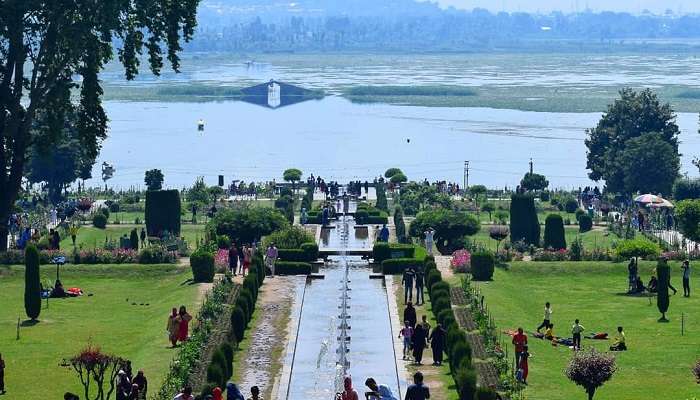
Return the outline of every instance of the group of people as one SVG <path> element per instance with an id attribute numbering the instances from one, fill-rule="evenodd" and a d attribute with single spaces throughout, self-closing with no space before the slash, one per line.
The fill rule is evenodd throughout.
<path id="1" fill-rule="evenodd" d="M 389 241 L 390 233 L 390 232 L 386 224 L 383 224 L 382 227 L 376 226 L 375 225 L 374 234 L 374 241 L 377 242 L 383 242 L 385 243 Z"/>
<path id="2" fill-rule="evenodd" d="M 415 288 L 416 295 L 415 298 L 415 304 L 420 305 L 424 304 L 424 298 L 425 276 L 424 270 L 421 265 L 417 268 L 410 266 L 404 270 L 401 283 L 404 287 L 404 304 L 410 304 L 413 300 L 413 289 Z"/>
<path id="3" fill-rule="evenodd" d="M 193 390 L 191 386 L 186 386 L 175 396 L 173 400 L 224 400 L 224 391 L 219 387 L 212 388 L 212 393 L 204 396 L 205 397 L 193 395 Z M 226 400 L 246 400 L 239 388 L 233 383 L 228 383 L 226 387 Z M 252 395 L 247 400 L 261 400 L 260 394 L 260 390 L 258 386 L 252 386 L 250 390 Z"/>
<path id="4" fill-rule="evenodd" d="M 636 260 L 633 257 L 628 264 L 628 294 L 638 294 L 646 292 L 653 293 L 658 292 L 658 279 L 656 275 L 656 269 L 653 270 L 647 286 L 644 285 L 639 275 L 638 265 Z M 691 268 L 689 260 L 684 260 L 681 266 L 684 297 L 690 297 L 690 286 Z M 677 293 L 677 289 L 672 285 L 671 279 L 669 279 L 668 288 L 673 291 L 674 295 Z"/>
<path id="5" fill-rule="evenodd" d="M 118 371 L 116 385 L 115 384 L 116 400 L 144 400 L 147 398 L 148 382 L 143 370 L 139 370 L 136 376 L 132 376 L 131 362 L 127 360 L 125 367 Z"/>
<path id="6" fill-rule="evenodd" d="M 417 322 L 416 310 L 410 300 L 407 304 L 403 314 L 404 320 L 404 325 L 400 331 L 398 337 L 403 340 L 403 360 L 413 360 L 416 365 L 422 365 L 423 353 L 426 347 L 430 344 L 433 352 L 433 365 L 438 366 L 442 364 L 446 341 L 447 332 L 439 322 L 431 332 L 431 326 L 427 320 L 427 316 L 423 315 L 420 323 Z"/>
<path id="7" fill-rule="evenodd" d="M 179 308 L 172 308 L 171 314 L 168 318 L 167 325 L 167 331 L 169 340 L 173 348 L 177 347 L 177 344 L 187 341 L 189 334 L 189 323 L 192 319 L 192 317 L 187 311 L 184 305 Z"/>
<path id="8" fill-rule="evenodd" d="M 229 247 L 228 254 L 228 259 L 229 271 L 235 277 L 237 274 L 246 275 L 252 262 L 252 259 L 255 251 L 254 247 L 246 244 L 239 246 L 236 242 L 232 242 Z"/>
<path id="9" fill-rule="evenodd" d="M 377 383 L 375 379 L 371 377 L 365 380 L 365 385 L 369 390 L 364 393 L 365 400 L 398 400 L 393 393 L 391 389 L 388 385 Z M 430 399 L 430 393 L 429 389 L 424 383 L 424 375 L 418 370 L 413 376 L 413 383 L 407 388 L 404 400 L 423 400 Z M 353 388 L 352 379 L 349 375 L 344 378 L 344 388 L 342 392 L 336 393 L 335 400 L 360 400 L 357 391 Z"/>

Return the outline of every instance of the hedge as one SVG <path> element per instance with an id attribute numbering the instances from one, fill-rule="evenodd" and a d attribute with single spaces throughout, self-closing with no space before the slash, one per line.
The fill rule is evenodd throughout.
<path id="1" fill-rule="evenodd" d="M 426 276 L 426 286 L 431 289 L 433 285 L 438 282 L 442 281 L 442 277 L 440 271 L 436 269 L 431 269 Z M 430 291 L 429 289 L 429 293 L 430 295 Z"/>
<path id="2" fill-rule="evenodd" d="M 579 231 L 583 233 L 583 232 L 587 232 L 591 230 L 593 226 L 593 222 L 591 217 L 588 215 L 582 215 L 579 219 Z"/>
<path id="3" fill-rule="evenodd" d="M 382 274 L 387 275 L 403 274 L 406 269 L 410 267 L 414 268 L 418 268 L 422 266 L 422 264 L 420 260 L 413 258 L 396 258 L 392 259 L 383 260 L 381 264 L 382 268 Z"/>
<path id="4" fill-rule="evenodd" d="M 190 263 L 194 281 L 200 283 L 208 283 L 213 282 L 215 271 L 215 267 L 214 254 L 203 248 L 198 248 L 190 257 Z"/>
<path id="5" fill-rule="evenodd" d="M 385 260 L 393 258 L 414 258 L 415 252 L 415 245 L 405 244 L 386 243 L 382 242 L 383 243 L 375 243 L 373 249 L 373 256 L 374 262 L 381 264 Z M 392 257 L 392 255 L 396 255 L 398 257 Z"/>
<path id="6" fill-rule="evenodd" d="M 147 232 L 149 236 L 159 236 L 166 230 L 175 236 L 180 236 L 181 226 L 181 204 L 180 195 L 178 190 L 161 190 L 159 191 L 147 191 L 146 196 L 145 219 Z"/>
<path id="7" fill-rule="evenodd" d="M 312 270 L 312 266 L 310 263 L 302 262 L 279 261 L 275 263 L 275 275 L 307 275 L 311 274 Z"/>
<path id="8" fill-rule="evenodd" d="M 539 246 L 540 236 L 540 227 L 534 202 L 534 198 L 530 195 L 524 194 L 515 194 L 511 197 L 510 212 L 510 228 L 511 242 L 523 241 L 528 244 Z"/>
<path id="9" fill-rule="evenodd" d="M 299 249 L 278 249 L 278 256 L 279 260 L 283 261 L 304 262 L 312 262 L 318 260 L 318 255 L 319 249 L 317 243 L 303 243 Z"/>
<path id="10" fill-rule="evenodd" d="M 107 224 L 107 218 L 103 213 L 97 212 L 93 217 L 93 221 L 92 219 L 93 226 L 99 229 L 105 229 Z"/>
<path id="11" fill-rule="evenodd" d="M 485 251 L 479 251 L 471 254 L 471 269 L 474 281 L 488 281 L 492 279 L 494 271 L 495 261 L 495 257 L 491 252 Z"/>
<path id="12" fill-rule="evenodd" d="M 247 321 L 246 321 L 244 312 L 240 306 L 236 306 L 233 311 L 231 315 L 231 322 L 233 333 L 236 339 L 236 341 L 240 343 L 243 339 Z"/>
<path id="13" fill-rule="evenodd" d="M 567 249 L 563 220 L 561 216 L 557 214 L 549 214 L 545 220 L 544 243 L 544 248 L 551 248 L 555 250 Z"/>

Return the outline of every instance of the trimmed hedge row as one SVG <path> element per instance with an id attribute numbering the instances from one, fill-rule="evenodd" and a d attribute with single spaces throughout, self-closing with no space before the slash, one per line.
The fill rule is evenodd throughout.
<path id="1" fill-rule="evenodd" d="M 460 399 L 475 399 L 477 391 L 477 380 L 476 371 L 472 364 L 472 351 L 465 332 L 459 328 L 451 306 L 450 287 L 448 283 L 444 282 L 432 256 L 426 256 L 424 263 L 424 267 L 427 274 L 427 285 L 433 313 L 438 321 L 447 332 L 446 345 L 445 351 L 448 356 L 450 368 Z"/>
<path id="2" fill-rule="evenodd" d="M 275 275 L 307 275 L 311 274 L 312 270 L 312 266 L 310 263 L 302 262 L 279 261 L 275 263 Z"/>
<path id="3" fill-rule="evenodd" d="M 490 251 L 477 251 L 471 255 L 471 270 L 474 281 L 488 281 L 492 279 L 494 273 L 495 263 L 495 256 Z"/>
<path id="4" fill-rule="evenodd" d="M 180 195 L 178 190 L 161 190 L 157 191 L 146 191 L 145 219 L 147 232 L 149 236 L 159 236 L 162 232 L 167 231 L 176 236 L 180 236 L 181 224 L 181 204 Z"/>
<path id="5" fill-rule="evenodd" d="M 194 281 L 198 283 L 208 283 L 213 282 L 215 271 L 215 262 L 214 255 L 204 247 L 200 247 L 190 255 L 190 263 Z"/>
<path id="6" fill-rule="evenodd" d="M 283 261 L 300 262 L 312 262 L 318 260 L 319 249 L 317 243 L 303 243 L 300 249 L 278 249 L 278 256 L 279 260 Z"/>
<path id="7" fill-rule="evenodd" d="M 385 260 L 392 258 L 392 253 L 401 253 L 401 256 L 396 258 L 414 258 L 415 250 L 415 246 L 408 244 L 404 244 L 386 243 L 380 242 L 382 243 L 375 243 L 373 249 L 373 258 L 375 263 L 381 263 Z"/>

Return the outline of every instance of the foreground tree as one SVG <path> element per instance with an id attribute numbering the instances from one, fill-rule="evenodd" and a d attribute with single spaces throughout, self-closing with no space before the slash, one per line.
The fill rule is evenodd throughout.
<path id="1" fill-rule="evenodd" d="M 102 88 L 97 76 L 106 63 L 114 57 L 113 43 L 120 41 L 119 58 L 125 69 L 127 80 L 137 76 L 141 53 L 147 49 L 149 67 L 154 74 L 159 75 L 164 63 L 163 49 L 167 50 L 167 58 L 174 70 L 179 70 L 180 41 L 191 39 L 196 23 L 195 17 L 199 0 L 152 0 L 147 2 L 131 0 L 77 0 L 70 2 L 47 0 L 9 0 L 0 2 L 0 221 L 6 221 L 18 196 L 29 149 L 35 143 L 44 143 L 49 147 L 56 143 L 55 130 L 33 130 L 33 124 L 38 113 L 44 114 L 51 127 L 63 127 L 70 115 L 75 115 L 74 123 L 78 132 L 78 145 L 91 157 L 97 154 L 100 140 L 106 137 L 107 118 L 101 102 Z M 0 249 L 6 249 L 7 225 L 3 222 L 0 226 Z M 77 105 L 70 100 L 74 88 L 79 92 Z"/>
<path id="2" fill-rule="evenodd" d="M 631 184 L 636 180 L 626 177 L 631 170 L 625 167 L 624 154 L 631 139 L 638 138 L 648 133 L 657 133 L 659 139 L 671 146 L 673 152 L 678 159 L 678 136 L 681 132 L 675 122 L 676 116 L 669 104 L 661 104 L 657 96 L 649 88 L 638 93 L 631 89 L 623 89 L 620 93 L 620 98 L 610 105 L 596 127 L 587 131 L 588 138 L 584 141 L 588 149 L 587 160 L 587 168 L 591 171 L 588 176 L 595 181 L 604 180 L 609 191 L 619 193 L 628 192 L 632 189 L 636 189 Z M 653 165 L 648 165 L 641 172 L 648 172 L 660 166 L 656 161 Z M 627 178 L 628 184 L 624 184 Z"/>
<path id="3" fill-rule="evenodd" d="M 525 174 L 520 183 L 520 186 L 524 189 L 528 191 L 540 191 L 544 190 L 549 186 L 549 182 L 544 175 L 529 172 Z"/>
<path id="4" fill-rule="evenodd" d="M 119 370 L 126 367 L 126 361 L 120 357 L 104 353 L 97 347 L 89 345 L 70 360 L 71 365 L 77 374 L 84 389 L 84 395 L 87 400 L 102 400 L 109 399 L 114 391 L 116 382 L 116 378 Z"/>
<path id="5" fill-rule="evenodd" d="M 666 260 L 662 258 L 658 262 L 657 267 L 658 281 L 657 304 L 657 308 L 662 315 L 658 322 L 669 322 L 665 315 L 669 308 L 670 302 L 669 294 L 670 272 L 670 268 Z"/>
<path id="6" fill-rule="evenodd" d="M 146 184 L 148 191 L 154 191 L 162 189 L 162 185 L 164 181 L 164 175 L 160 169 L 152 169 L 145 172 L 144 184 Z"/>
<path id="7" fill-rule="evenodd" d="M 41 310 L 41 294 L 40 269 L 40 261 L 38 249 L 33 245 L 29 245 L 25 251 L 25 285 L 24 302 L 26 315 L 34 322 L 39 317 Z"/>
<path id="8" fill-rule="evenodd" d="M 586 391 L 589 400 L 592 400 L 597 389 L 610 379 L 616 371 L 615 359 L 613 355 L 598 352 L 594 347 L 588 350 L 575 352 L 565 371 L 566 376 L 577 385 L 582 386 Z"/>

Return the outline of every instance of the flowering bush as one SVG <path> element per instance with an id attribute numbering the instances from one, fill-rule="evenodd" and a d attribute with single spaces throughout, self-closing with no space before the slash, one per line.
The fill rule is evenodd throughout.
<path id="1" fill-rule="evenodd" d="M 569 251 L 565 249 L 556 250 L 556 251 L 552 250 L 538 249 L 532 256 L 532 261 L 567 261 L 569 258 Z"/>
<path id="2" fill-rule="evenodd" d="M 452 258 L 450 262 L 450 265 L 454 272 L 458 272 L 465 273 L 470 272 L 470 267 L 471 255 L 469 251 L 465 250 L 457 250 L 452 254 Z"/>
<path id="3" fill-rule="evenodd" d="M 613 261 L 616 256 L 607 249 L 594 249 L 590 251 L 584 251 L 581 255 L 581 261 Z"/>
<path id="4" fill-rule="evenodd" d="M 229 258 L 228 255 L 228 250 L 224 249 L 218 249 L 215 255 L 215 265 L 218 271 L 219 270 L 226 270 L 228 267 Z"/>
<path id="5" fill-rule="evenodd" d="M 565 371 L 566 376 L 573 382 L 578 385 L 583 387 L 589 395 L 589 399 L 592 399 L 595 391 L 612 377 L 616 370 L 616 365 L 614 356 L 606 353 L 601 353 L 592 348 L 590 350 L 575 352 Z"/>
<path id="6" fill-rule="evenodd" d="M 114 250 L 98 249 L 88 249 L 75 252 L 73 256 L 73 263 L 78 264 L 114 264 L 137 263 L 139 262 L 137 252 L 133 250 L 119 249 Z"/>

